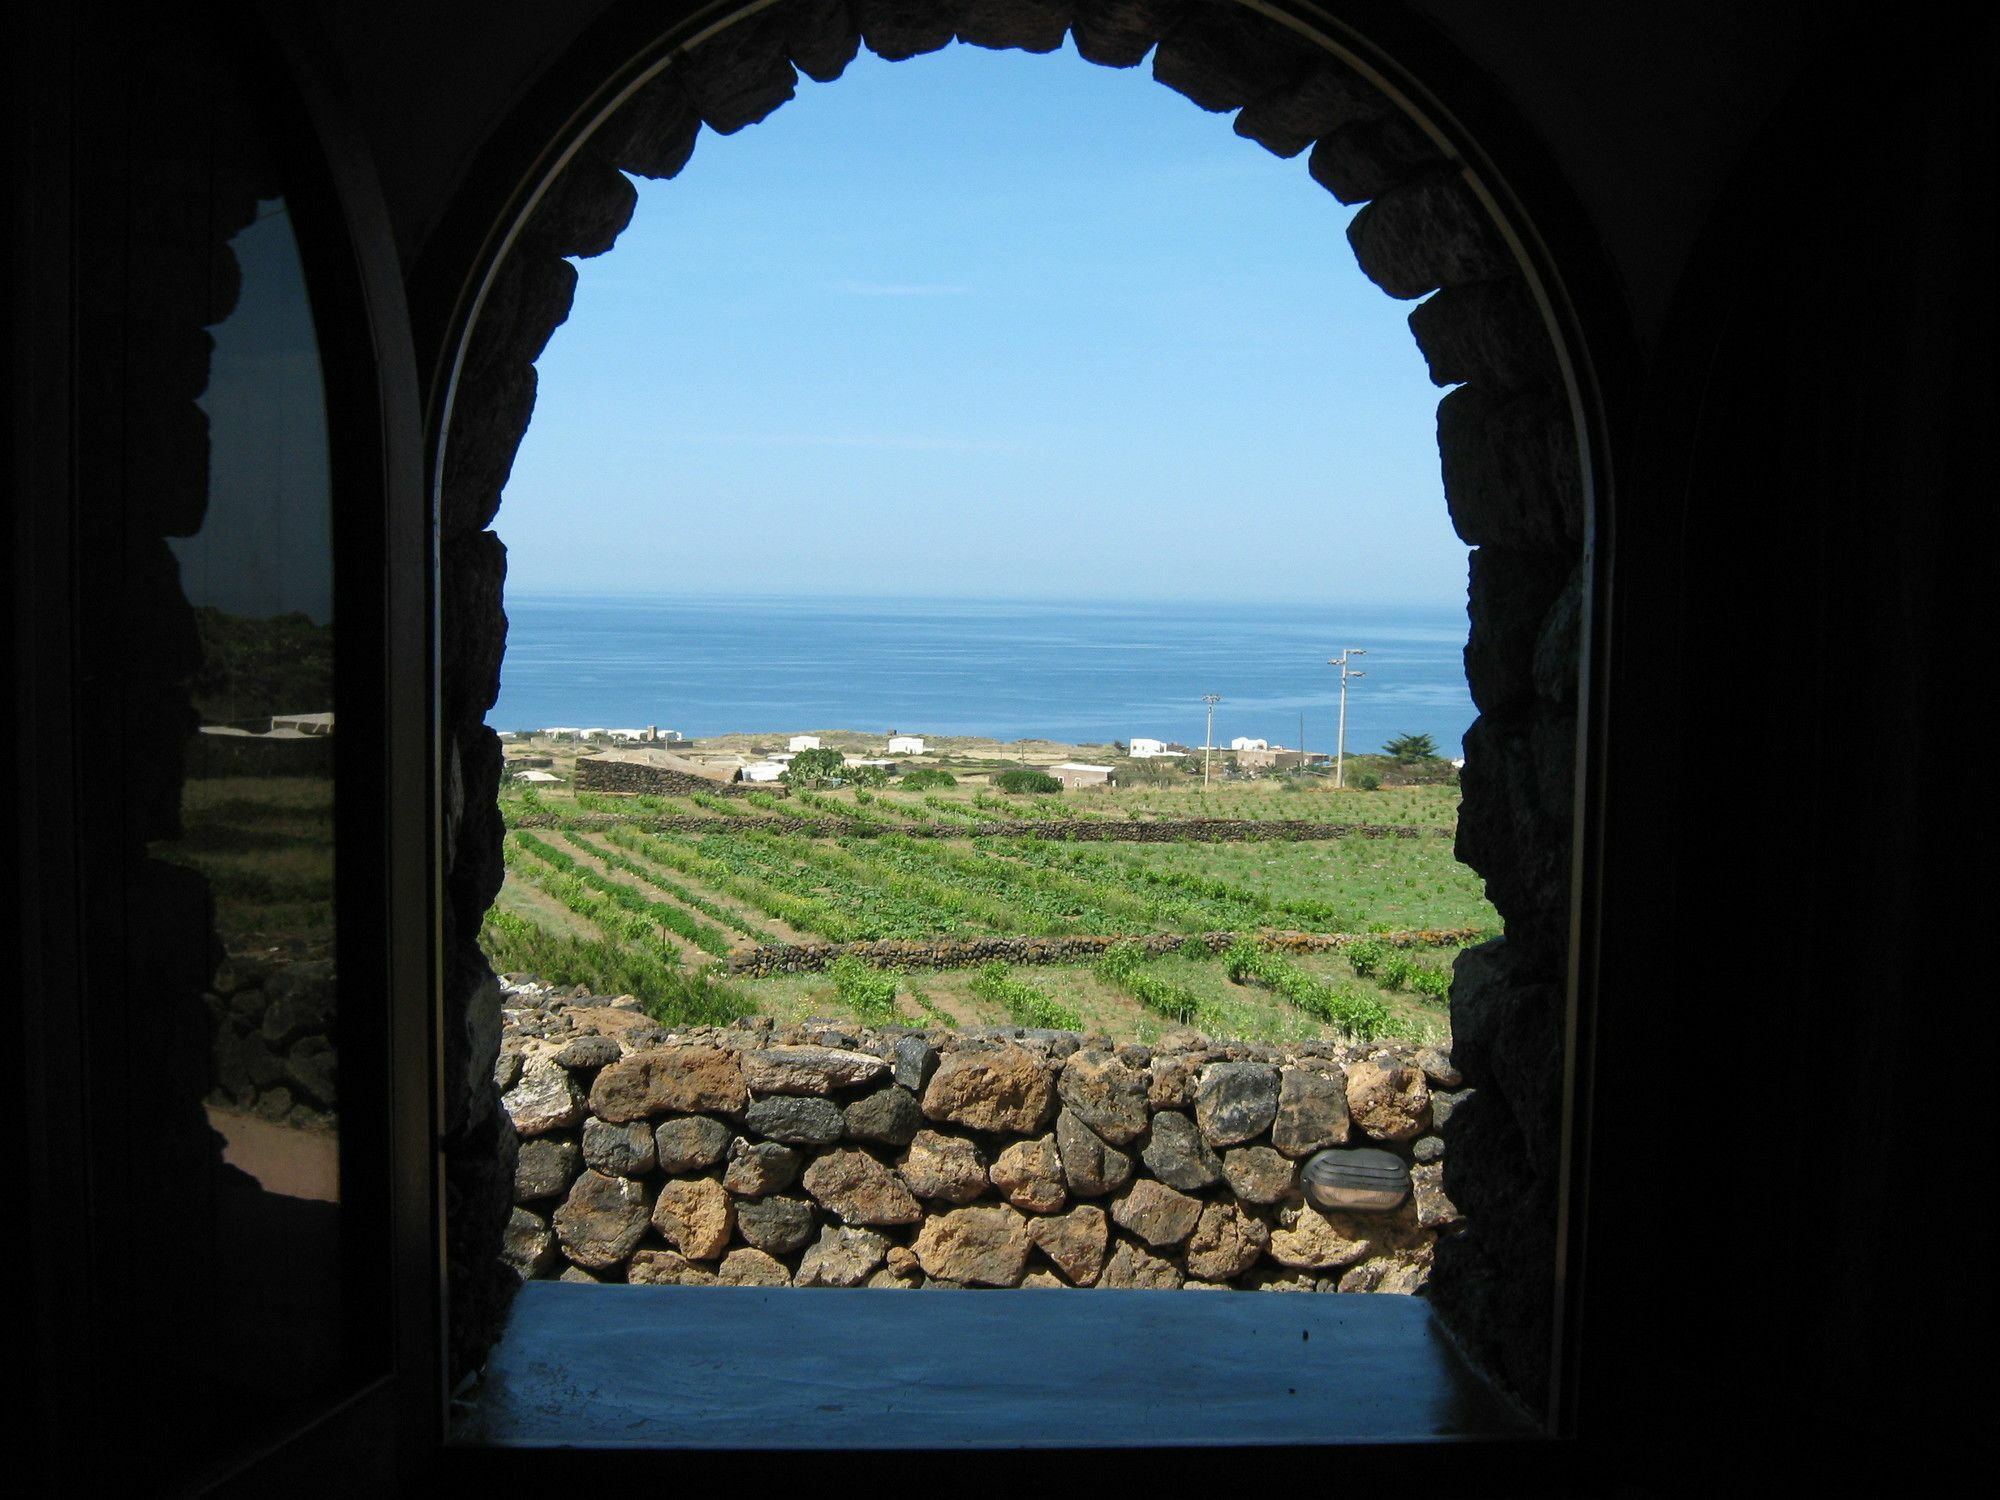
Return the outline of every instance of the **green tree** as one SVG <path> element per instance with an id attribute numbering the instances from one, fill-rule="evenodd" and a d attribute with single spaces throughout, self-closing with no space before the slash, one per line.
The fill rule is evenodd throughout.
<path id="1" fill-rule="evenodd" d="M 795 787 L 812 787 L 843 779 L 844 763 L 842 754 L 838 749 L 821 748 L 803 751 L 794 756 L 782 778 L 789 785 Z"/>
<path id="2" fill-rule="evenodd" d="M 1392 756 L 1401 764 L 1410 764 L 1439 758 L 1437 748 L 1432 736 L 1424 733 L 1413 733 L 1396 736 L 1383 745 L 1383 753 Z"/>
<path id="3" fill-rule="evenodd" d="M 1060 793 L 1063 784 L 1054 776 L 1029 768 L 1015 768 L 1000 772 L 992 778 L 992 783 L 999 791 L 1021 794 L 1039 794 Z"/>

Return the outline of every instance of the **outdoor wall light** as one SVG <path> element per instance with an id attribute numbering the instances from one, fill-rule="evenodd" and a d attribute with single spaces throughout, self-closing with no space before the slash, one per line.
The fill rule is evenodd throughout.
<path id="1" fill-rule="evenodd" d="M 1392 1152 L 1373 1148 L 1325 1149 L 1310 1157 L 1300 1175 L 1308 1197 L 1317 1207 L 1347 1212 L 1382 1213 L 1402 1205 L 1411 1188 L 1408 1164 Z"/>

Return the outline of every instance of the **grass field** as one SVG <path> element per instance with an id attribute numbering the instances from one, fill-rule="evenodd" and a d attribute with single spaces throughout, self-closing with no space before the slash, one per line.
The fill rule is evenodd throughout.
<path id="1" fill-rule="evenodd" d="M 1268 954 L 1253 964 L 1189 946 L 1162 958 L 1123 954 L 1097 963 L 914 971 L 886 976 L 895 987 L 827 972 L 749 977 L 725 974 L 725 957 L 759 944 L 1055 935 L 1297 931 L 1363 934 L 1429 929 L 1499 930 L 1478 878 L 1451 858 L 1457 788 L 1423 785 L 1364 792 L 1256 781 L 1007 797 L 969 769 L 958 786 L 907 792 L 897 786 L 691 797 L 606 796 L 547 786 L 504 793 L 501 808 L 509 823 L 507 880 L 483 938 L 496 967 L 597 987 L 628 954 L 633 988 L 663 1020 L 749 1013 L 789 1020 L 834 1017 L 959 1025 L 1062 1024 L 1142 1042 L 1180 1024 L 1244 1040 L 1446 1038 L 1449 949 Z M 1418 836 L 1212 842 L 1078 842 L 1034 836 L 1034 823 L 1053 817 L 1110 819 L 1201 818 L 1404 826 Z M 658 826 L 673 815 L 739 824 L 693 833 Z M 826 836 L 809 837 L 771 827 L 774 816 L 814 819 Z M 1016 825 L 1008 836 L 956 836 L 996 822 Z M 943 837 L 898 836 L 912 826 L 940 831 Z"/>

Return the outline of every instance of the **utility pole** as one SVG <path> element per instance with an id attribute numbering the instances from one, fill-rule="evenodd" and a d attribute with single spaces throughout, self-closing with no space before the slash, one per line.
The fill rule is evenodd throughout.
<path id="1" fill-rule="evenodd" d="M 1221 701 L 1218 695 L 1212 693 L 1204 695 L 1204 701 L 1207 706 L 1207 726 L 1205 734 L 1203 775 L 1203 787 L 1205 792 L 1209 786 L 1210 776 L 1210 755 L 1213 739 L 1213 714 L 1215 704 Z"/>
<path id="2" fill-rule="evenodd" d="M 1340 671 L 1340 696 L 1336 751 L 1336 788 L 1344 788 L 1344 740 L 1348 683 L 1350 679 L 1364 678 L 1365 673 L 1351 668 L 1349 659 L 1367 654 L 1364 649 L 1350 648 L 1343 651 L 1339 657 L 1328 660 L 1328 665 L 1338 667 Z"/>

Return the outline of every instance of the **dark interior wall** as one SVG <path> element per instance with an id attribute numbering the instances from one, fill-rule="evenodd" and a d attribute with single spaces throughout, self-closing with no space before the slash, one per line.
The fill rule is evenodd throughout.
<path id="1" fill-rule="evenodd" d="M 1996 131 L 1990 91 L 1995 32 L 1953 39 L 1857 28 L 1818 36 L 1809 75 L 1782 100 L 1705 229 L 1645 388 L 1637 470 L 1621 523 L 1612 725 L 1600 1075 L 1581 1417 L 1600 1432 L 1700 1432 L 1715 1447 L 1732 1435 L 1786 1457 L 1808 1443 L 1851 1462 L 1963 1439 L 1972 1397 L 1948 1349 L 1990 1329 L 1990 1209 L 1958 1184 L 1982 1137 L 1976 1103 L 1938 1078 L 1943 1054 L 1983 1057 L 1992 1040 L 1989 1006 L 1952 977 L 1961 935 L 1981 930 L 1976 764 L 1966 757 L 1966 687 L 1991 680 L 1976 605 L 1991 412 Z M 1955 1232 L 1927 1250 L 1901 1246 L 1889 1226 L 1898 1203 L 1954 1204 Z M 1797 1233 L 1789 1252 L 1759 1261 L 1727 1247 L 1742 1224 Z M 1744 1086 L 1752 1058 L 1780 1059 L 1799 1087 L 1774 1094 Z M 1749 1141 L 1785 1166 L 1753 1177 L 1729 1163 Z M 1935 1121 L 1968 1149 L 1931 1152 L 1914 1142 Z"/>

